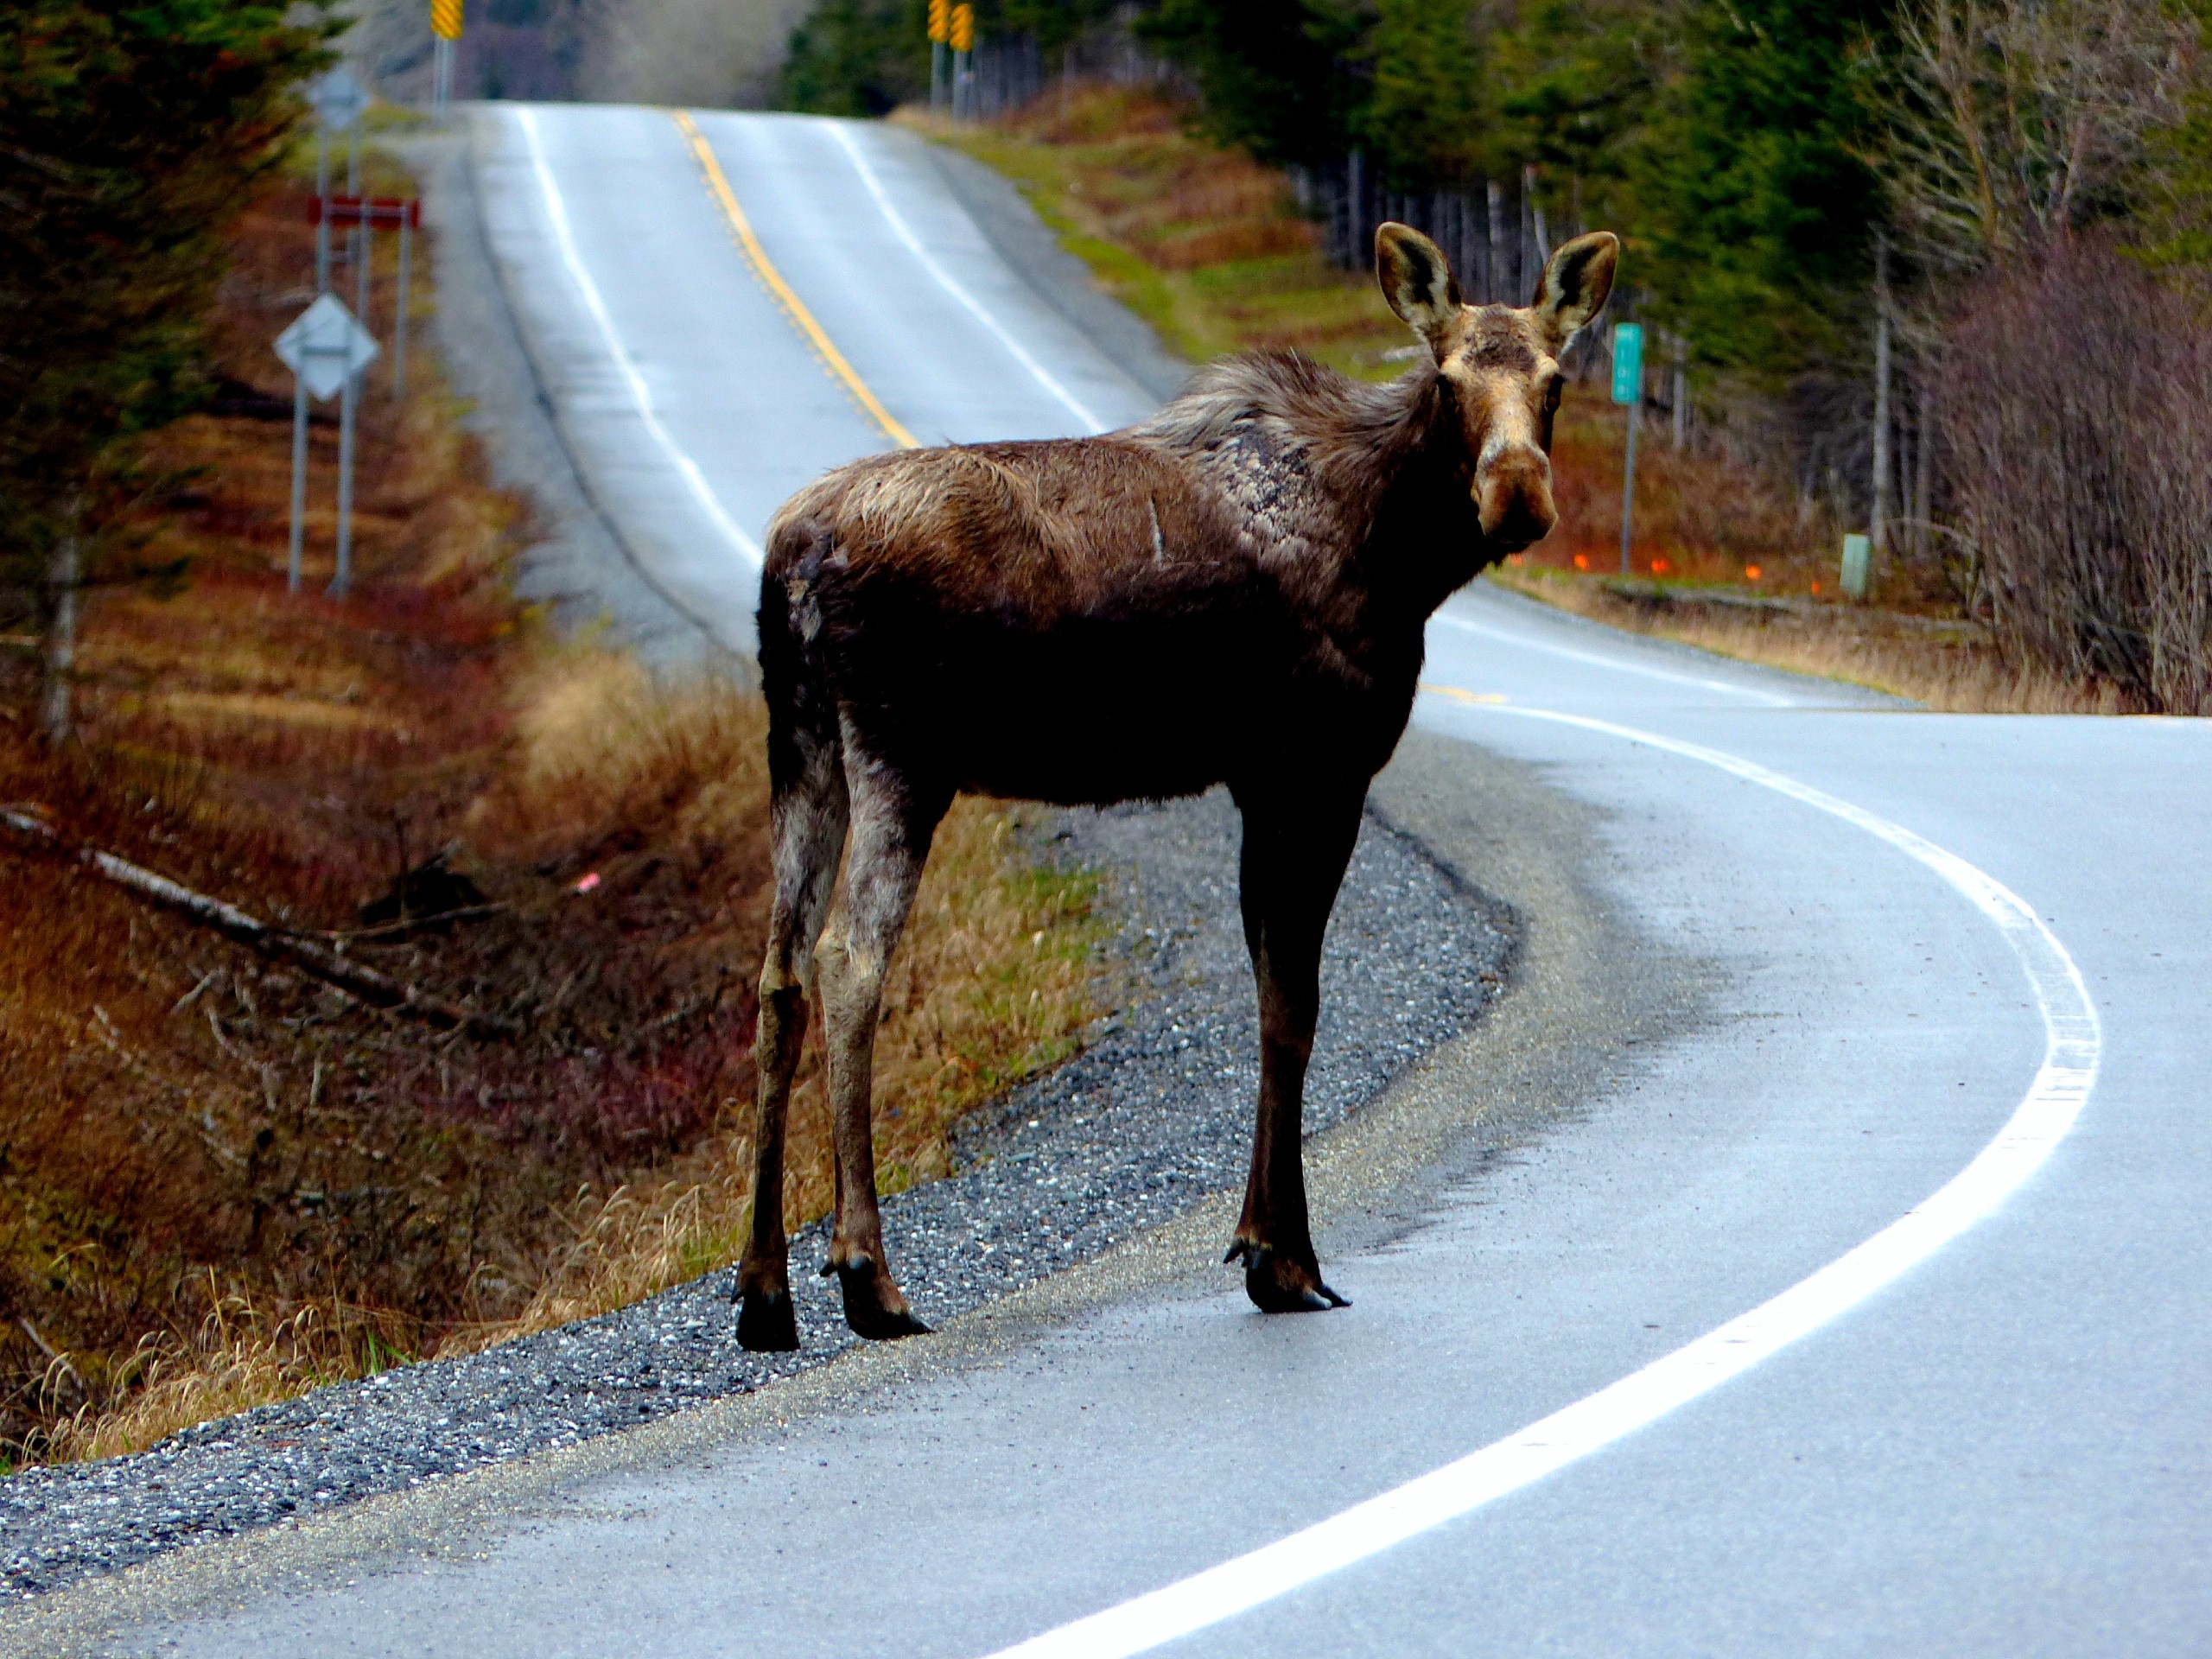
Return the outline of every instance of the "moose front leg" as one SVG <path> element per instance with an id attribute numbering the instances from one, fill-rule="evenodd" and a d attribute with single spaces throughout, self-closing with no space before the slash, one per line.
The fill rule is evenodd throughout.
<path id="1" fill-rule="evenodd" d="M 839 1279 L 848 1325 L 861 1336 L 881 1340 L 927 1332 L 929 1328 L 912 1314 L 888 1269 L 875 1183 L 872 1138 L 872 1058 L 887 962 L 905 925 L 944 801 L 918 802 L 912 787 L 887 768 L 862 756 L 849 740 L 846 761 L 852 798 L 852 835 L 843 901 L 817 952 L 822 976 L 837 1182 L 836 1227 L 823 1274 Z"/>
<path id="2" fill-rule="evenodd" d="M 1364 785 L 1298 793 L 1239 793 L 1245 823 L 1240 874 L 1243 924 L 1257 983 L 1261 1029 L 1262 1074 L 1252 1164 L 1242 1217 L 1226 1260 L 1244 1262 L 1248 1295 L 1264 1313 L 1318 1311 L 1347 1303 L 1323 1282 L 1310 1233 L 1302 1166 L 1302 1096 L 1319 1007 L 1319 970 L 1325 925 L 1357 836 Z"/>

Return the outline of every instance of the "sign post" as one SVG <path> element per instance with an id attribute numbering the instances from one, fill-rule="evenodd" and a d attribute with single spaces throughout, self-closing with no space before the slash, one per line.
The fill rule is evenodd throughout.
<path id="1" fill-rule="evenodd" d="M 276 338 L 275 352 L 296 376 L 288 588 L 296 594 L 301 580 L 306 480 L 308 397 L 320 401 L 342 391 L 336 563 L 330 594 L 342 598 L 350 581 L 351 524 L 356 391 L 361 374 L 380 353 L 376 342 L 335 296 L 327 293 L 320 296 Z"/>
<path id="2" fill-rule="evenodd" d="M 927 32 L 931 48 L 931 106 L 932 112 L 939 111 L 945 105 L 947 58 L 950 29 L 950 0 L 928 0 Z"/>
<path id="3" fill-rule="evenodd" d="M 318 227 L 316 244 L 316 290 L 319 295 L 328 292 L 330 263 L 327 213 L 330 199 L 328 137 L 332 132 L 357 134 L 359 119 L 368 101 L 367 92 L 342 64 L 318 79 L 309 88 L 308 101 L 317 114 L 317 198 L 324 215 Z M 358 135 L 353 149 L 352 171 L 357 181 L 359 163 Z"/>
<path id="4" fill-rule="evenodd" d="M 414 198 L 372 198 L 357 195 L 336 195 L 310 206 L 319 226 L 327 222 L 359 227 L 363 240 L 363 254 L 358 278 L 356 315 L 365 318 L 370 315 L 371 238 L 374 227 L 396 227 L 399 238 L 397 277 L 393 337 L 393 398 L 398 402 L 404 395 L 412 232 L 420 225 L 420 202 Z"/>
<path id="5" fill-rule="evenodd" d="M 1620 554 L 1620 574 L 1624 577 L 1631 574 L 1631 541 L 1636 456 L 1642 392 L 1643 328 L 1632 321 L 1617 324 L 1613 332 L 1611 400 L 1617 404 L 1624 404 L 1628 409 Z"/>
<path id="6" fill-rule="evenodd" d="M 437 125 L 445 125 L 451 97 L 454 48 L 463 31 L 463 0 L 431 0 L 430 10 L 434 43 L 433 118 Z"/>
<path id="7" fill-rule="evenodd" d="M 952 54 L 951 111 L 956 120 L 974 116 L 970 67 L 975 31 L 974 8 L 963 0 L 951 7 L 949 29 L 949 41 Z"/>

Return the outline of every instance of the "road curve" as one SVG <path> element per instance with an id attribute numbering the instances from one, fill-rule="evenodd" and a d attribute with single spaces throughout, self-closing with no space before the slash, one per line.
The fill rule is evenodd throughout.
<path id="1" fill-rule="evenodd" d="M 1471 879 L 1513 894 L 1499 802 L 1566 803 L 1590 900 L 1683 978 L 1695 1016 L 1666 1039 L 1623 1049 L 1541 1135 L 1389 1217 L 1324 1205 L 1324 1252 L 1350 1311 L 1274 1321 L 1250 1313 L 1231 1274 L 1199 1264 L 999 1336 L 952 1364 L 887 1352 L 732 1432 L 620 1449 L 471 1509 L 398 1506 L 311 1570 L 245 1576 L 191 1615 L 153 1618 L 115 1647 L 173 1653 L 984 1654 L 1629 1652 L 2187 1653 L 2212 1648 L 2212 1268 L 2200 1215 L 2212 1184 L 2203 827 L 2212 817 L 2212 729 L 2197 721 L 1930 716 L 1855 692 L 1610 634 L 1480 588 L 1437 618 L 1417 731 L 1376 790 L 1380 808 Z M 636 557 L 739 639 L 760 524 L 782 494 L 823 467 L 893 442 L 747 252 L 689 135 L 665 111 L 543 108 L 491 117 L 479 176 L 493 234 L 569 442 Z M 993 254 L 904 134 L 805 118 L 699 115 L 696 123 L 767 263 L 894 423 L 925 440 L 1076 432 L 1141 412 L 1142 391 Z M 1516 1064 L 1510 1019 L 1407 1087 L 1471 1095 Z M 1541 975 L 1506 1007 L 1541 1021 Z M 1529 917 L 1540 966 L 1554 917 Z"/>

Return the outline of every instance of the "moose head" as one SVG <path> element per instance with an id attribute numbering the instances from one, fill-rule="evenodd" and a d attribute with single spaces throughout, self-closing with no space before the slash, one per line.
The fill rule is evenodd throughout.
<path id="1" fill-rule="evenodd" d="M 1576 335 L 1602 309 L 1612 285 L 1620 252 L 1618 238 L 1610 232 L 1591 232 L 1564 244 L 1550 257 L 1529 307 L 1465 304 L 1447 261 L 1434 242 L 1406 225 L 1389 221 L 1376 230 L 1377 279 L 1391 308 L 1427 345 L 1463 421 L 1467 454 L 1473 457 L 1472 493 L 1484 538 L 1504 551 L 1516 550 L 1543 538 L 1556 523 L 1549 456 L 1553 422 L 1565 384 L 1560 360 Z"/>

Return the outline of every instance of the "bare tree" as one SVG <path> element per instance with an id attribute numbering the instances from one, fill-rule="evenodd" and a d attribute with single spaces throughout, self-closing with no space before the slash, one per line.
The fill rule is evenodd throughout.
<path id="1" fill-rule="evenodd" d="M 1875 99 L 1887 142 L 1879 162 L 1917 255 L 1935 265 L 1976 267 L 2066 233 L 2126 193 L 2143 157 L 2145 135 L 2178 115 L 2177 99 L 2190 67 L 2195 27 L 2159 0 L 1907 0 Z"/>

